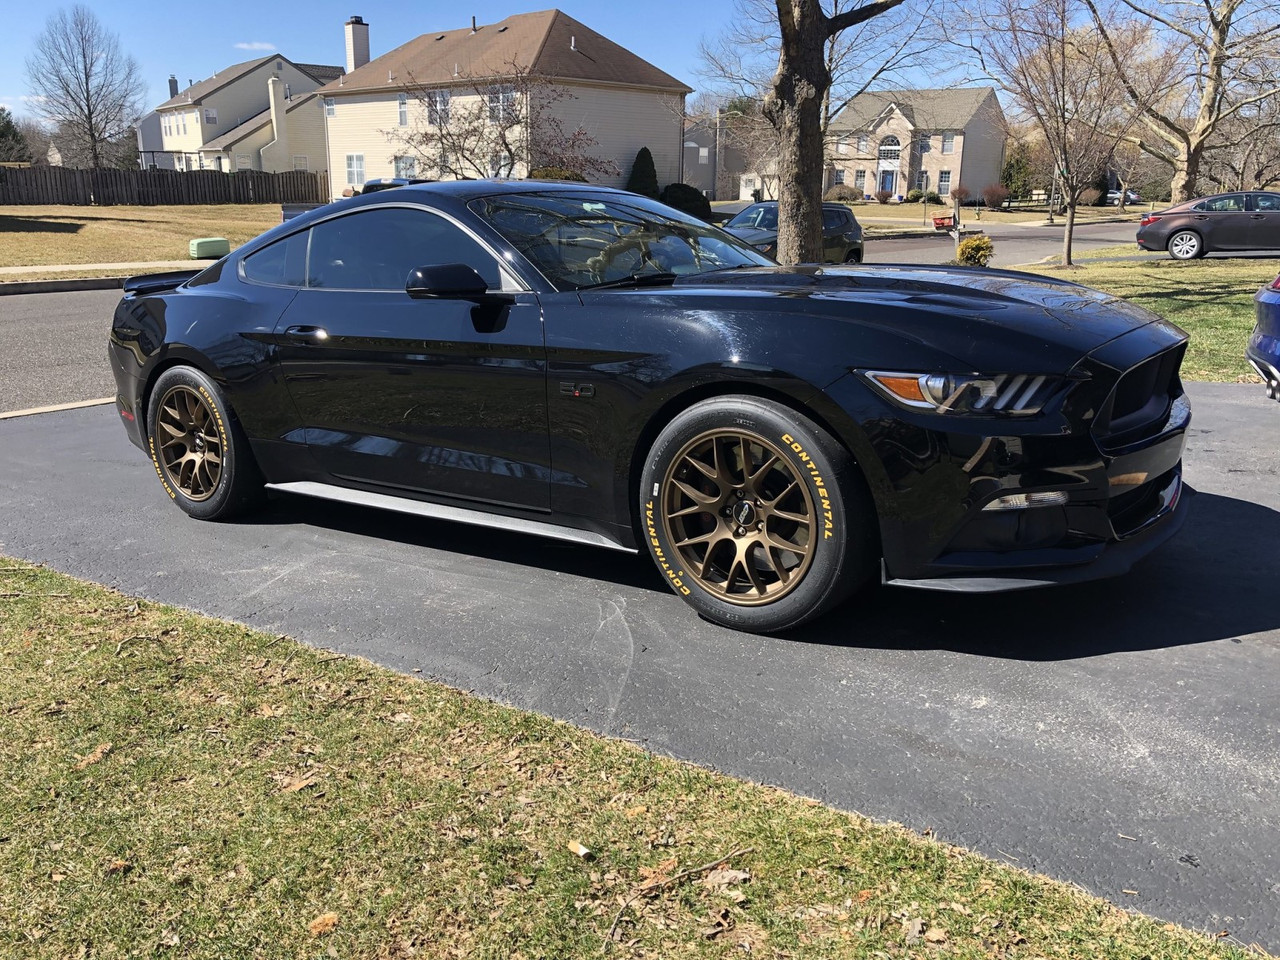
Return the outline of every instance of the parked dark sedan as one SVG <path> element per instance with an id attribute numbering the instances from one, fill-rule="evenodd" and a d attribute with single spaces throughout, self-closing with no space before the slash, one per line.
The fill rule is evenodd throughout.
<path id="1" fill-rule="evenodd" d="M 1137 233 L 1137 243 L 1143 250 L 1158 251 L 1167 250 L 1173 259 L 1188 260 L 1216 251 L 1280 249 L 1280 194 L 1263 192 L 1236 192 L 1195 199 L 1143 217 Z"/>
<path id="2" fill-rule="evenodd" d="M 1280 401 L 1280 276 L 1273 281 L 1260 290 L 1255 297 L 1256 311 L 1256 325 L 1246 345 L 1246 358 L 1263 379 L 1266 386 L 1267 397 Z"/>
<path id="3" fill-rule="evenodd" d="M 670 587 L 710 620 L 752 632 L 789 629 L 831 608 L 877 574 L 889 582 L 953 590 L 994 590 L 1082 580 L 1120 573 L 1171 535 L 1184 519 L 1180 460 L 1191 413 L 1178 376 L 1187 335 L 1150 312 L 1075 284 L 1009 272 L 920 267 L 778 267 L 738 238 L 648 199 L 608 189 L 562 184 L 469 181 L 411 186 L 337 202 L 276 227 L 202 272 L 131 279 L 114 316 L 109 347 L 120 415 L 130 439 L 148 452 L 165 493 L 190 516 L 219 521 L 252 507 L 274 490 L 650 554 Z"/>
<path id="4" fill-rule="evenodd" d="M 824 261 L 830 263 L 862 263 L 864 253 L 862 230 L 850 208 L 842 204 L 823 203 L 823 227 Z M 770 257 L 777 255 L 778 201 L 762 201 L 746 208 L 723 225 L 727 231 L 743 239 Z"/>

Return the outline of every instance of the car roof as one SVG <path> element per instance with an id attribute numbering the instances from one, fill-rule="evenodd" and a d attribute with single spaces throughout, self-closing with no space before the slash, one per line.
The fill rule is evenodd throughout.
<path id="1" fill-rule="evenodd" d="M 480 197 L 546 191 L 626 194 L 614 188 L 571 181 L 493 179 L 489 180 L 458 180 L 411 184 L 401 189 L 400 196 L 403 197 L 405 192 L 419 192 L 467 201 Z"/>
<path id="2" fill-rule="evenodd" d="M 744 208 L 742 212 L 753 207 L 759 207 L 778 206 L 780 201 L 776 200 L 764 200 L 755 202 Z M 828 202 L 824 201 L 822 205 L 824 209 L 850 210 L 848 205 L 838 202 Z"/>

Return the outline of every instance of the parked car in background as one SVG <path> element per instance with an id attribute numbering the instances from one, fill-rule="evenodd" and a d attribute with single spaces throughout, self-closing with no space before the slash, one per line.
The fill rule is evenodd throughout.
<path id="1" fill-rule="evenodd" d="M 831 263 L 861 263 L 863 259 L 863 240 L 862 229 L 850 208 L 842 204 L 823 203 L 823 225 L 824 261 Z M 777 247 L 779 205 L 777 201 L 764 201 L 750 205 L 723 225 L 725 230 L 745 240 L 757 249 L 771 257 L 776 257 Z"/>
<path id="2" fill-rule="evenodd" d="M 286 493 L 650 555 L 668 586 L 703 616 L 735 629 L 765 633 L 798 627 L 874 580 L 942 590 L 1005 590 L 1119 575 L 1175 533 L 1186 516 L 1181 457 L 1192 413 L 1178 374 L 1188 335 L 1145 309 L 1066 281 L 1004 271 L 922 266 L 779 266 L 741 239 L 646 197 L 584 184 L 458 180 L 343 199 L 273 228 L 203 271 L 130 278 L 114 314 L 109 347 L 121 423 L 176 506 L 198 519 L 222 520 L 262 503 L 266 487 Z M 140 485 L 139 503 L 157 499 Z"/>
<path id="3" fill-rule="evenodd" d="M 1255 298 L 1256 310 L 1256 325 L 1246 345 L 1246 358 L 1263 379 L 1266 386 L 1267 397 L 1280 401 L 1280 276 L 1258 292 Z"/>
<path id="4" fill-rule="evenodd" d="M 1107 196 L 1107 205 L 1119 205 L 1121 197 L 1121 191 L 1117 190 L 1109 190 Z M 1131 190 L 1126 190 L 1124 198 L 1125 204 L 1131 204 L 1140 202 L 1141 198 L 1137 193 Z"/>
<path id="5" fill-rule="evenodd" d="M 1267 192 L 1234 192 L 1195 199 L 1143 216 L 1136 237 L 1140 249 L 1151 251 L 1167 251 L 1173 259 L 1188 260 L 1218 251 L 1280 249 L 1280 194 Z"/>

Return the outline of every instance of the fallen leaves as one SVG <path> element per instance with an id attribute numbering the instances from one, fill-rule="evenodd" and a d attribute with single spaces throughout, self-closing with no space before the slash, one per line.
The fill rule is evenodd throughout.
<path id="1" fill-rule="evenodd" d="M 92 751 L 80 759 L 74 766 L 74 770 L 83 770 L 90 766 L 99 762 L 110 752 L 113 747 L 113 743 L 107 742 L 99 745 Z"/>
<path id="2" fill-rule="evenodd" d="M 326 935 L 334 931 L 337 927 L 339 918 L 337 914 L 333 912 L 327 912 L 316 917 L 308 926 L 310 933 L 314 936 L 321 936 Z"/>

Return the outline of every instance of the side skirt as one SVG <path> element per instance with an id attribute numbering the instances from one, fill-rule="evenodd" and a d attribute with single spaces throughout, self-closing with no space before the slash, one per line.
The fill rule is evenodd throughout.
<path id="1" fill-rule="evenodd" d="M 547 522 L 507 516 L 469 509 L 426 502 L 310 481 L 301 481 L 266 485 L 268 489 L 415 515 L 423 517 L 540 536 L 546 538 L 578 543 L 636 554 L 638 550 L 623 545 L 601 534 Z"/>

